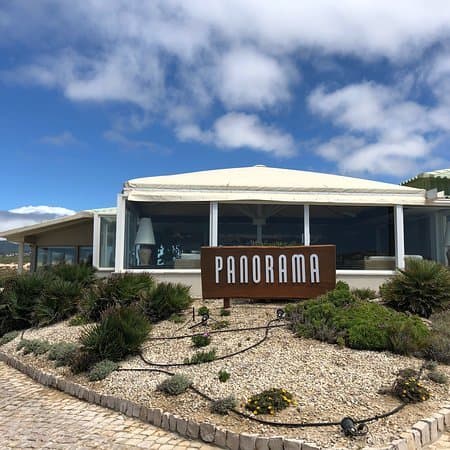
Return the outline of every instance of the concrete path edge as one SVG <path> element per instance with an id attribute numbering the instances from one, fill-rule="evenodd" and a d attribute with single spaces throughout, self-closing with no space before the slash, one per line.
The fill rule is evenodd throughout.
<path id="1" fill-rule="evenodd" d="M 24 363 L 18 359 L 0 351 L 0 360 L 23 373 L 42 385 L 57 389 L 81 400 L 107 408 L 141 420 L 165 430 L 175 432 L 181 436 L 199 440 L 232 450 L 255 450 L 260 447 L 261 440 L 265 443 L 264 447 L 270 449 L 274 448 L 282 450 L 320 450 L 321 446 L 299 440 L 277 436 L 266 437 L 245 433 L 236 433 L 216 426 L 206 422 L 200 423 L 165 412 L 158 408 L 145 407 L 134 402 L 110 395 L 101 394 L 84 386 L 45 372 Z M 450 427 L 450 402 L 443 405 L 441 409 L 430 417 L 419 421 L 408 431 L 401 434 L 401 438 L 393 441 L 387 446 L 383 446 L 382 450 L 419 450 L 437 441 L 443 432 Z"/>

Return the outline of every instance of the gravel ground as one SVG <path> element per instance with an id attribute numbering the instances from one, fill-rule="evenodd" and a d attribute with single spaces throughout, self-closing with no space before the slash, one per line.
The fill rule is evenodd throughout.
<path id="1" fill-rule="evenodd" d="M 298 406 L 289 408 L 274 416 L 259 417 L 280 422 L 339 421 L 345 416 L 364 418 L 390 410 L 399 404 L 398 400 L 377 392 L 381 388 L 391 385 L 399 369 L 409 367 L 418 368 L 422 365 L 419 359 L 384 353 L 352 350 L 311 340 L 297 338 L 287 328 L 274 328 L 269 331 L 268 339 L 261 345 L 231 358 L 198 366 L 168 367 L 168 371 L 187 374 L 193 381 L 195 386 L 215 399 L 233 395 L 238 399 L 241 411 L 246 398 L 265 389 L 275 387 L 284 388 L 293 393 Z M 14 353 L 17 340 L 3 346 L 1 350 L 17 354 L 22 359 L 53 373 L 62 374 L 105 393 L 110 393 L 200 421 L 209 421 L 235 431 L 245 431 L 266 435 L 284 435 L 303 439 L 327 447 L 360 448 L 365 445 L 381 446 L 398 437 L 401 432 L 407 430 L 418 420 L 426 417 L 440 408 L 443 402 L 449 399 L 447 386 L 439 385 L 425 379 L 423 383 L 432 393 L 431 399 L 425 403 L 409 405 L 397 414 L 369 425 L 369 433 L 366 437 L 350 440 L 342 436 L 338 427 L 332 427 L 297 429 L 262 425 L 233 415 L 221 416 L 210 413 L 208 403 L 197 395 L 189 392 L 175 398 L 168 398 L 154 389 L 167 375 L 151 372 L 115 372 L 102 382 L 89 383 L 84 377 L 71 375 L 67 368 L 56 368 L 44 358 Z M 278 305 L 240 303 L 233 305 L 231 317 L 219 317 L 221 302 L 207 301 L 213 319 L 230 321 L 230 329 L 262 325 L 275 318 Z M 189 338 L 177 340 L 150 340 L 145 343 L 144 356 L 151 361 L 161 363 L 179 363 L 196 352 Z M 216 348 L 218 357 L 242 350 L 261 340 L 266 330 L 212 334 L 212 342 L 205 350 Z M 46 339 L 51 342 L 66 341 L 76 342 L 83 327 L 72 327 L 64 322 L 44 329 L 26 331 L 24 337 Z M 192 315 L 187 313 L 185 324 L 176 324 L 168 321 L 155 325 L 151 337 L 191 334 Z M 132 357 L 121 364 L 122 368 L 148 368 L 139 357 Z M 225 383 L 218 382 L 218 371 L 225 368 L 232 377 Z M 442 366 L 438 368 L 450 376 L 450 367 Z M 200 331 L 212 329 L 202 327 Z"/>

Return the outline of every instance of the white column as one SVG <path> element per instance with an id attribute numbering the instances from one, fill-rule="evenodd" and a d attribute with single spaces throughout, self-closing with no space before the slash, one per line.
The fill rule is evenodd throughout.
<path id="1" fill-rule="evenodd" d="M 400 269 L 405 269 L 405 259 L 404 236 L 404 228 L 403 205 L 394 205 L 394 216 L 395 238 L 395 255 L 396 267 Z"/>
<path id="2" fill-rule="evenodd" d="M 125 229 L 126 207 L 126 198 L 123 194 L 119 194 L 117 201 L 117 211 L 116 234 L 116 241 L 115 264 L 115 272 L 123 272 L 124 268 L 124 260 L 125 238 Z"/>
<path id="3" fill-rule="evenodd" d="M 218 203 L 216 202 L 210 202 L 210 211 L 209 234 L 209 246 L 216 247 L 218 244 Z"/>
<path id="4" fill-rule="evenodd" d="M 97 268 L 98 269 L 99 268 L 100 254 L 100 217 L 99 215 L 95 213 L 94 215 L 93 228 L 93 267 Z"/>
<path id="5" fill-rule="evenodd" d="M 310 243 L 310 212 L 309 205 L 304 204 L 304 232 L 303 230 L 304 235 L 304 245 L 309 247 Z"/>
<path id="6" fill-rule="evenodd" d="M 21 274 L 23 273 L 24 257 L 24 244 L 23 242 L 19 242 L 18 247 L 18 273 Z"/>

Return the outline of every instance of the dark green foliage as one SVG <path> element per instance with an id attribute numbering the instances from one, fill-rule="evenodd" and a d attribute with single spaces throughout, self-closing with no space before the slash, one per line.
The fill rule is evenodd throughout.
<path id="1" fill-rule="evenodd" d="M 69 326 L 78 326 L 85 325 L 91 322 L 85 317 L 80 315 L 76 315 L 72 317 L 69 322 Z"/>
<path id="2" fill-rule="evenodd" d="M 102 380 L 108 376 L 114 371 L 118 369 L 118 363 L 108 360 L 103 360 L 96 363 L 89 371 L 88 376 L 89 381 L 97 381 Z"/>
<path id="3" fill-rule="evenodd" d="M 231 374 L 225 370 L 223 369 L 219 371 L 218 376 L 220 382 L 224 382 L 228 381 L 228 380 L 231 376 Z"/>
<path id="4" fill-rule="evenodd" d="M 211 324 L 211 329 L 216 330 L 227 328 L 230 326 L 230 322 L 227 320 L 219 320 L 221 321 L 216 321 Z"/>
<path id="5" fill-rule="evenodd" d="M 210 408 L 211 412 L 222 415 L 226 415 L 230 412 L 229 411 L 237 407 L 237 402 L 234 396 L 229 396 L 222 399 L 219 399 L 215 401 L 213 401 Z"/>
<path id="6" fill-rule="evenodd" d="M 231 311 L 230 309 L 222 308 L 221 308 L 220 312 L 220 316 L 229 316 L 231 315 Z"/>
<path id="7" fill-rule="evenodd" d="M 80 348 L 71 355 L 69 365 L 73 373 L 77 374 L 88 371 L 92 367 L 99 361 L 99 356 L 93 353 L 90 353 L 81 348 Z"/>
<path id="8" fill-rule="evenodd" d="M 12 332 L 5 333 L 0 339 L 0 346 L 5 344 L 11 341 L 16 338 L 19 334 L 19 331 L 10 331 Z"/>
<path id="9" fill-rule="evenodd" d="M 200 334 L 192 336 L 192 342 L 194 347 L 203 347 L 208 346 L 211 342 L 211 337 L 209 333 L 202 333 L 204 334 Z"/>
<path id="10" fill-rule="evenodd" d="M 57 367 L 70 365 L 70 364 L 79 348 L 76 344 L 64 342 L 60 342 L 51 345 L 47 357 L 48 359 L 55 361 L 55 364 Z"/>
<path id="11" fill-rule="evenodd" d="M 183 393 L 192 385 L 192 381 L 186 376 L 182 374 L 176 374 L 165 380 L 157 386 L 157 390 L 158 390 L 168 395 L 178 395 Z"/>
<path id="12" fill-rule="evenodd" d="M 183 323 L 185 321 L 185 317 L 182 315 L 175 313 L 168 318 L 168 320 L 174 323 L 179 324 Z"/>
<path id="13" fill-rule="evenodd" d="M 172 315 L 181 312 L 191 305 L 192 299 L 189 292 L 190 288 L 187 286 L 180 284 L 168 283 L 162 282 L 157 285 L 150 296 L 141 301 L 141 306 L 145 314 L 150 320 L 154 322 L 167 319 Z"/>
<path id="14" fill-rule="evenodd" d="M 153 278 L 147 274 L 136 274 L 127 273 L 116 275 L 103 279 L 97 281 L 97 283 L 86 290 L 80 304 L 80 314 L 91 321 L 96 321 L 100 320 L 102 312 L 113 306 L 128 306 L 142 301 L 145 303 L 151 300 L 155 283 Z"/>
<path id="15" fill-rule="evenodd" d="M 23 339 L 17 344 L 16 350 L 18 351 L 23 350 L 24 355 L 32 353 L 37 356 L 44 354 L 49 351 L 50 347 L 50 342 L 36 339 L 31 340 Z"/>
<path id="16" fill-rule="evenodd" d="M 114 307 L 104 312 L 99 323 L 91 326 L 87 326 L 82 335 L 81 340 L 83 351 L 97 356 L 99 360 L 104 359 L 108 359 L 114 361 L 119 361 L 123 359 L 128 355 L 137 353 L 140 349 L 142 344 L 147 337 L 150 330 L 150 324 L 147 319 L 143 316 L 140 310 L 133 306 L 126 307 Z"/>
<path id="17" fill-rule="evenodd" d="M 368 288 L 355 288 L 350 290 L 353 296 L 361 300 L 369 300 L 377 298 L 377 294 L 375 290 Z"/>
<path id="18" fill-rule="evenodd" d="M 409 377 L 405 377 L 400 375 L 395 382 L 392 388 L 392 394 L 396 396 L 404 402 L 407 403 L 414 403 L 426 401 L 430 398 L 430 394 L 428 390 L 421 384 L 419 378 L 414 376 Z"/>
<path id="19" fill-rule="evenodd" d="M 205 363 L 213 361 L 216 359 L 216 349 L 214 348 L 209 351 L 200 351 L 195 353 L 190 359 L 186 358 L 184 361 L 185 364 L 190 364 L 192 365 Z"/>
<path id="20" fill-rule="evenodd" d="M 81 287 L 79 283 L 75 282 L 65 281 L 59 278 L 48 280 L 34 308 L 33 315 L 33 321 L 40 326 L 46 326 L 66 319 L 76 312 L 78 301 L 81 295 Z"/>
<path id="21" fill-rule="evenodd" d="M 447 384 L 448 382 L 448 376 L 444 373 L 440 371 L 436 370 L 433 370 L 428 373 L 428 378 L 434 382 L 438 384 Z"/>
<path id="22" fill-rule="evenodd" d="M 51 274 L 60 279 L 64 281 L 77 284 L 81 287 L 85 287 L 93 283 L 95 278 L 95 274 L 96 270 L 92 266 L 85 264 L 59 264 L 48 269 Z"/>
<path id="23" fill-rule="evenodd" d="M 286 308 L 287 318 L 291 321 L 294 331 L 300 336 L 317 339 L 331 343 L 339 342 L 351 348 L 369 350 L 388 350 L 402 354 L 411 354 L 421 351 L 427 346 L 429 331 L 419 318 L 408 316 L 381 305 L 357 299 L 352 295 L 345 285 L 341 285 L 336 289 L 314 300 L 288 305 Z"/>
<path id="24" fill-rule="evenodd" d="M 245 405 L 245 408 L 256 415 L 261 414 L 273 414 L 277 411 L 280 411 L 294 404 L 293 395 L 284 389 L 276 388 L 271 388 L 273 389 L 266 390 L 258 394 L 252 395 Z"/>
<path id="25" fill-rule="evenodd" d="M 205 306 L 202 306 L 198 308 L 197 313 L 198 316 L 202 316 L 207 314 L 209 315 L 210 313 L 209 308 Z"/>
<path id="26" fill-rule="evenodd" d="M 380 291 L 383 298 L 391 307 L 399 311 L 410 312 L 428 318 L 433 312 L 437 312 L 448 307 L 450 300 L 450 271 L 445 267 L 432 261 L 415 259 L 409 259 L 405 270 L 399 270 L 395 276 L 380 287 Z"/>

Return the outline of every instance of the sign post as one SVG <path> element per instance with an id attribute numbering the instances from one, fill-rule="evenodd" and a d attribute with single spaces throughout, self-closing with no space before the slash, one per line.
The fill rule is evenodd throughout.
<path id="1" fill-rule="evenodd" d="M 316 246 L 249 246 L 201 247 L 201 264 L 202 294 L 203 298 L 223 298 L 225 308 L 230 306 L 230 298 L 269 299 L 300 299 L 313 298 L 334 288 L 336 283 L 336 250 L 334 245 L 320 245 Z"/>

